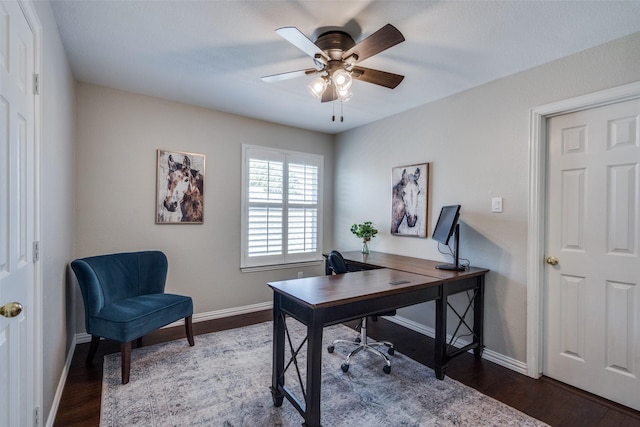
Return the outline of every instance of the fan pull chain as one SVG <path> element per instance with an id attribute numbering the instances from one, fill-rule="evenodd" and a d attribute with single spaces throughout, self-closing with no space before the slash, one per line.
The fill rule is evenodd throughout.
<path id="1" fill-rule="evenodd" d="M 341 105 L 340 112 L 340 122 L 344 122 L 343 109 L 343 102 L 340 102 L 340 107 Z M 335 122 L 336 118 L 335 111 L 335 102 L 332 102 L 332 110 L 333 108 L 332 117 L 332 122 Z"/>

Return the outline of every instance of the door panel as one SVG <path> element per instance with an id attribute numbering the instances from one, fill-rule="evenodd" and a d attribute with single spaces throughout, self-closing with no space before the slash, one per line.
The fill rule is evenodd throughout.
<path id="1" fill-rule="evenodd" d="M 640 295 L 638 284 L 640 277 L 638 210 L 640 203 L 639 181 L 640 147 L 640 99 L 554 117 L 548 120 L 548 158 L 546 255 L 559 258 L 558 265 L 547 265 L 545 269 L 545 330 L 544 374 L 553 378 L 631 407 L 640 411 Z"/>
<path id="2" fill-rule="evenodd" d="M 0 312 L 0 405 L 0 426 L 22 426 L 33 425 L 33 409 L 35 400 L 34 367 L 34 342 L 33 307 L 35 279 L 35 271 L 31 251 L 34 238 L 35 222 L 34 212 L 35 192 L 34 100 L 32 81 L 34 61 L 33 34 L 19 4 L 14 1 L 0 1 L 0 306 L 5 310 Z M 21 311 L 9 309 L 9 304 L 15 302 L 22 305 Z"/>
<path id="3" fill-rule="evenodd" d="M 583 362 L 585 344 L 584 317 L 585 313 L 584 308 L 584 278 L 565 275 L 561 277 L 561 303 L 562 315 L 561 319 L 562 323 L 562 343 L 560 349 L 564 355 L 572 357 Z"/>

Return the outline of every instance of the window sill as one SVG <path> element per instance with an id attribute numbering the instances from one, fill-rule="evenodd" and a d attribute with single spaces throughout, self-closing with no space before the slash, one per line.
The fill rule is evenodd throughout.
<path id="1" fill-rule="evenodd" d="M 241 272 L 246 273 L 264 271 L 275 270 L 290 269 L 304 267 L 312 267 L 320 265 L 324 263 L 324 260 L 315 260 L 311 261 L 300 262 L 281 264 L 268 265 L 245 267 L 241 267 Z"/>

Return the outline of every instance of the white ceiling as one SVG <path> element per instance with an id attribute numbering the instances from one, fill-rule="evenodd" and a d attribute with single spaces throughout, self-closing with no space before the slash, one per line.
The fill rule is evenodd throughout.
<path id="1" fill-rule="evenodd" d="M 482 84 L 589 48 L 640 30 L 640 0 L 624 1 L 241 1 L 138 1 L 52 0 L 52 7 L 73 72 L 77 80 L 264 120 L 333 134 L 383 118 Z M 307 92 L 307 85 L 313 77 L 303 77 L 275 83 L 263 83 L 261 76 L 314 67 L 311 59 L 273 31 L 278 28 L 293 25 L 314 41 L 318 27 L 344 26 L 357 42 L 388 23 L 394 24 L 403 34 L 406 41 L 364 61 L 359 65 L 405 75 L 404 81 L 394 90 L 358 81 L 353 84 L 353 98 L 344 105 L 344 122 L 339 121 L 340 103 L 321 103 Z M 331 122 L 334 105 L 338 120 Z"/>

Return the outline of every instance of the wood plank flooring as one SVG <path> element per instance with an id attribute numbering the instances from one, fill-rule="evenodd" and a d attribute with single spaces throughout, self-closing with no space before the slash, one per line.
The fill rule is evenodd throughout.
<path id="1" fill-rule="evenodd" d="M 471 354 L 464 354 L 450 362 L 447 375 L 552 426 L 616 426 L 621 427 L 640 426 L 640 411 L 635 411 L 547 378 L 535 380 L 485 360 L 476 361 Z M 98 426 L 100 413 L 102 374 L 102 362 L 104 355 L 119 351 L 119 344 L 103 340 L 91 367 L 84 364 L 89 344 L 80 344 L 76 348 L 53 427 Z M 393 342 L 396 350 L 429 367 L 433 367 L 433 340 L 389 321 L 381 319 L 376 322 L 368 322 L 369 336 L 377 340 L 385 339 Z M 193 324 L 194 334 L 198 335 L 271 320 L 271 310 Z M 176 339 L 185 339 L 183 326 L 159 330 L 143 338 L 143 345 L 151 345 Z M 357 355 L 352 362 L 357 363 Z"/>

